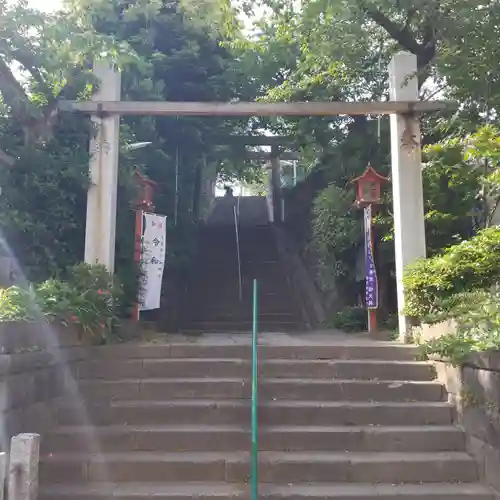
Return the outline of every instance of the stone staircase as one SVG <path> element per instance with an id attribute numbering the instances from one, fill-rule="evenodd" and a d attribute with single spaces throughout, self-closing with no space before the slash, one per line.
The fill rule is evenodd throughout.
<path id="1" fill-rule="evenodd" d="M 240 217 L 239 234 L 242 282 L 242 301 L 239 296 L 239 283 L 237 250 L 233 208 L 237 202 L 237 198 L 218 198 L 205 228 L 201 231 L 198 248 L 198 257 L 193 268 L 193 277 L 190 289 L 190 317 L 183 330 L 199 333 L 204 332 L 236 331 L 249 332 L 252 327 L 252 289 L 254 277 L 259 281 L 259 311 L 261 331 L 290 331 L 304 329 L 304 323 L 299 305 L 296 300 L 277 251 L 272 228 L 267 219 L 267 210 L 265 197 L 241 197 L 240 202 Z"/>
<path id="2" fill-rule="evenodd" d="M 477 466 L 466 452 L 463 432 L 453 425 L 453 412 L 442 386 L 435 381 L 432 365 L 415 361 L 415 349 L 407 346 L 332 336 L 323 338 L 264 334 L 259 348 L 260 497 L 271 500 L 302 500 L 309 499 L 354 500 L 396 499 L 407 500 L 493 500 L 492 494 L 478 483 Z M 91 360 L 80 363 L 75 374 L 85 406 L 83 410 L 71 400 L 57 408 L 59 426 L 42 439 L 41 500 L 101 500 L 113 497 L 118 500 L 183 500 L 206 497 L 219 500 L 249 497 L 250 451 L 250 341 L 248 335 L 233 336 L 210 336 L 188 341 L 183 336 L 178 341 L 96 348 Z"/>

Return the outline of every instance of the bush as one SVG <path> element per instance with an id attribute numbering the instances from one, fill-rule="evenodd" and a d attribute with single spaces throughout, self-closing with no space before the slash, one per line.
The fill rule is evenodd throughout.
<path id="1" fill-rule="evenodd" d="M 325 326 L 329 328 L 334 328 L 349 332 L 361 332 L 367 330 L 367 310 L 361 307 L 347 307 L 342 310 L 335 313 L 332 317 L 328 319 Z"/>
<path id="2" fill-rule="evenodd" d="M 0 321 L 39 321 L 60 322 L 64 324 L 72 324 L 78 327 L 84 335 L 91 336 L 93 340 L 99 343 L 105 341 L 108 337 L 116 323 L 116 311 L 119 307 L 122 294 L 121 287 L 114 283 L 113 276 L 109 274 L 104 266 L 98 265 L 90 266 L 86 264 L 80 264 L 67 270 L 67 281 L 61 281 L 52 279 L 37 285 L 31 285 L 27 288 L 13 286 L 0 291 Z"/>
<path id="3" fill-rule="evenodd" d="M 358 244 L 362 239 L 362 231 L 360 222 L 354 217 L 353 200 L 350 190 L 342 189 L 332 184 L 315 196 L 312 212 L 311 237 L 309 249 L 314 257 L 316 264 L 316 280 L 319 287 L 323 292 L 337 291 L 340 282 L 354 282 Z"/>
<path id="4" fill-rule="evenodd" d="M 450 247 L 441 254 L 431 258 L 419 260 L 413 265 L 408 267 L 405 272 L 404 283 L 406 294 L 406 314 L 413 318 L 431 322 L 441 320 L 453 306 L 453 295 L 464 292 L 470 292 L 474 290 L 488 290 L 500 280 L 500 228 L 493 227 L 484 230 L 471 239 Z"/>
<path id="5" fill-rule="evenodd" d="M 454 365 L 462 364 L 471 353 L 495 350 L 500 350 L 500 291 L 496 289 L 492 292 L 481 291 L 458 294 L 453 297 L 453 304 L 450 303 L 449 315 L 453 317 L 457 325 L 456 333 L 443 336 L 424 343 L 421 347 L 423 356 L 437 355 L 449 359 Z"/>

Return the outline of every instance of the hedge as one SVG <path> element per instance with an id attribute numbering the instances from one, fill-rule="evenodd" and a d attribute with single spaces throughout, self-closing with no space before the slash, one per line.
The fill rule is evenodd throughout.
<path id="1" fill-rule="evenodd" d="M 406 294 L 406 313 L 409 317 L 422 320 L 443 312 L 454 300 L 450 300 L 455 294 L 477 290 L 488 290 L 500 280 L 500 227 L 491 227 L 480 232 L 474 237 L 459 244 L 449 247 L 440 254 L 428 259 L 421 259 L 406 269 L 403 281 Z"/>

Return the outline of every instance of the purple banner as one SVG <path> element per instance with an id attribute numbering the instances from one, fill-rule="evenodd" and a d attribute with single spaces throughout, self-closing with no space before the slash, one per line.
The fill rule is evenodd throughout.
<path id="1" fill-rule="evenodd" d="M 365 261 L 366 283 L 366 305 L 367 309 L 378 309 L 378 283 L 374 257 L 374 254 L 372 240 L 372 213 L 371 206 L 367 206 L 364 210 L 365 246 Z"/>

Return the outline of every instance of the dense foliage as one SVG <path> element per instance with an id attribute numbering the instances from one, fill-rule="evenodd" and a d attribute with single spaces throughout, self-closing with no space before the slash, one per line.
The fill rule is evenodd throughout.
<path id="1" fill-rule="evenodd" d="M 423 343 L 421 347 L 422 357 L 427 358 L 433 355 L 448 360 L 457 366 L 463 364 L 472 353 L 488 351 L 500 351 L 500 297 L 497 286 L 491 291 L 481 290 L 456 294 L 446 301 L 446 306 L 440 315 L 442 319 L 452 320 L 455 331 Z"/>
<path id="2" fill-rule="evenodd" d="M 366 331 L 367 327 L 367 313 L 365 308 L 361 307 L 346 307 L 341 310 L 332 314 L 331 318 L 328 319 L 325 325 L 327 327 L 341 330 L 345 332 L 350 332 L 354 333 Z"/>
<path id="3" fill-rule="evenodd" d="M 498 257 L 500 250 L 500 228 L 494 227 L 483 230 L 475 237 L 450 247 L 434 257 L 418 261 L 407 269 L 404 281 L 407 301 L 406 306 L 408 315 L 418 319 L 423 319 L 448 307 L 453 307 L 453 301 L 449 300 L 457 293 L 490 288 L 500 279 L 500 263 Z"/>
<path id="4" fill-rule="evenodd" d="M 68 0 L 62 11 L 47 15 L 28 8 L 24 2 L 0 2 L 0 35 L 0 161 L 2 252 L 16 256 L 29 280 L 39 281 L 64 275 L 64 268 L 82 259 L 86 201 L 89 128 L 87 118 L 56 112 L 60 99 L 88 98 L 97 87 L 90 70 L 93 57 L 108 58 L 123 70 L 123 99 L 146 100 L 346 100 L 378 100 L 388 98 L 387 65 L 395 51 L 403 49 L 416 54 L 421 98 L 441 97 L 458 101 L 457 108 L 422 118 L 425 151 L 424 186 L 428 255 L 441 255 L 442 249 L 467 239 L 492 223 L 500 198 L 498 109 L 500 105 L 499 2 L 463 0 L 375 0 L 272 0 L 231 2 L 227 0 L 97 0 Z M 135 166 L 157 183 L 156 211 L 168 215 L 168 269 L 184 282 L 195 240 L 196 224 L 207 208 L 202 189 L 208 180 L 238 178 L 247 186 L 262 185 L 262 171 L 241 158 L 241 146 L 227 144 L 229 135 L 254 130 L 293 135 L 292 148 L 302 155 L 298 166 L 309 175 L 295 188 L 287 190 L 287 226 L 295 235 L 330 308 L 335 309 L 337 296 L 356 306 L 356 258 L 363 244 L 358 215 L 350 207 L 354 195 L 350 182 L 371 162 L 383 175 L 390 175 L 389 123 L 386 118 L 337 116 L 278 119 L 226 120 L 221 118 L 127 117 L 122 120 L 117 232 L 117 271 L 127 294 L 134 291 L 136 274 L 131 258 L 133 251 L 133 214 L 129 207 L 135 191 L 132 173 Z M 387 188 L 383 206 L 376 218 L 376 244 L 382 309 L 395 310 L 391 196 Z M 438 292 L 414 314 L 428 314 L 443 297 Z M 152 141 L 151 147 L 127 152 L 126 143 Z"/>
<path id="5" fill-rule="evenodd" d="M 292 0 L 263 0 L 259 2 L 243 2 L 242 11 L 254 13 L 253 36 L 234 41 L 232 45 L 248 68 L 259 77 L 261 98 L 271 100 L 376 100 L 388 98 L 387 65 L 396 50 L 405 50 L 417 55 L 420 92 L 424 99 L 435 97 L 459 100 L 458 109 L 424 117 L 422 127 L 425 150 L 424 189 L 428 255 L 439 253 L 441 249 L 470 237 L 478 230 L 489 225 L 498 202 L 498 196 L 490 181 L 496 176 L 497 161 L 492 161 L 492 145 L 500 135 L 494 125 L 498 119 L 500 65 L 496 27 L 500 19 L 500 3 L 487 1 L 449 0 L 442 2 L 394 0 L 306 0 L 299 3 Z M 323 262 L 337 263 L 337 256 L 344 253 L 350 257 L 341 260 L 342 276 L 355 276 L 355 261 L 351 257 L 354 247 L 362 247 L 362 239 L 339 238 L 339 214 L 343 204 L 330 203 L 330 218 L 323 211 L 319 220 L 313 208 L 330 187 L 349 190 L 349 181 L 361 173 L 369 161 L 383 174 L 389 174 L 388 120 L 369 117 L 338 117 L 279 120 L 270 123 L 274 130 L 296 134 L 295 146 L 314 180 L 297 187 L 298 193 L 289 193 L 290 203 L 301 203 L 290 210 L 289 225 L 304 249 L 314 246 L 321 249 L 317 262 L 310 263 L 318 284 L 328 295 L 337 287 L 345 297 L 345 285 L 351 288 L 355 285 L 337 277 L 329 266 L 326 273 Z M 392 237 L 391 195 L 387 193 L 385 208 L 377 216 L 377 263 L 380 271 L 382 308 L 394 310 L 394 261 Z M 312 230 L 318 223 L 324 228 L 320 234 Z M 481 144 L 487 148 L 470 147 L 470 143 Z M 329 233 L 332 239 L 326 243 L 323 236 Z M 331 221 L 329 228 L 324 225 L 325 219 Z"/>
<path id="6" fill-rule="evenodd" d="M 75 327 L 82 336 L 86 336 L 93 342 L 99 344 L 108 341 L 115 326 L 122 296 L 121 288 L 103 266 L 90 266 L 81 264 L 66 270 L 66 279 L 62 280 L 50 279 L 40 284 L 27 287 L 15 286 L 0 290 L 0 321 L 25 321 L 34 322 L 47 321 L 53 323 L 61 323 Z"/>
<path id="7" fill-rule="evenodd" d="M 88 171 L 88 145 L 91 132 L 88 117 L 61 113 L 56 110 L 60 99 L 89 98 L 99 84 L 91 74 L 93 58 L 105 58 L 122 68 L 122 99 L 147 100 L 228 100 L 242 98 L 249 87 L 232 54 L 220 45 L 223 19 L 207 1 L 203 16 L 194 16 L 190 2 L 107 0 L 94 1 L 76 0 L 66 2 L 62 11 L 48 14 L 29 8 L 25 2 L 0 2 L 1 27 L 0 66 L 0 183 L 3 192 L 0 200 L 1 254 L 16 257 L 26 278 L 36 282 L 63 275 L 65 268 L 83 259 Z M 168 216 L 168 272 L 188 266 L 195 241 L 195 224 L 208 208 L 203 193 L 204 184 L 219 175 L 251 179 L 255 165 L 236 160 L 234 150 L 222 147 L 228 140 L 228 135 L 248 128 L 246 121 L 215 119 L 126 117 L 121 119 L 116 267 L 129 301 L 135 294 L 137 272 L 132 262 L 134 215 L 129 206 L 136 193 L 133 172 L 136 167 L 157 183 L 155 198 L 156 211 Z M 152 142 L 151 146 L 135 151 L 127 151 L 127 144 L 142 141 Z"/>
<path id="8" fill-rule="evenodd" d="M 331 283 L 342 281 L 347 283 L 352 282 L 355 277 L 351 275 L 355 269 L 357 257 L 357 246 L 362 234 L 360 221 L 355 217 L 351 191 L 342 189 L 333 184 L 318 194 L 314 201 L 312 210 L 313 214 L 311 233 L 312 237 L 310 251 L 317 267 L 317 281 L 321 289 L 325 292 L 335 292 L 336 290 L 329 289 Z M 334 299 L 339 300 L 338 296 Z"/>

